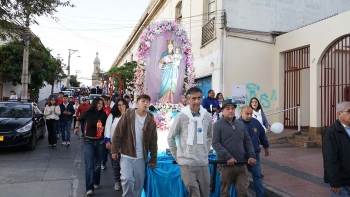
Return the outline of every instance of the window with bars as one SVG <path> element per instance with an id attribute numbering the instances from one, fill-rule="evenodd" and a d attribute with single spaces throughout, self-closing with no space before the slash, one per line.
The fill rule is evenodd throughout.
<path id="1" fill-rule="evenodd" d="M 207 19 L 206 17 L 204 21 L 206 22 L 202 28 L 202 46 L 208 43 L 215 38 L 215 23 L 216 5 L 216 0 L 207 0 L 203 2 L 205 2 L 204 9 L 204 14 L 205 12 Z"/>
<path id="2" fill-rule="evenodd" d="M 211 19 L 210 18 L 209 22 L 202 27 L 202 46 L 209 42 L 213 39 L 215 38 L 215 25 L 214 20 L 215 22 L 215 17 Z"/>
<path id="3" fill-rule="evenodd" d="M 182 1 L 181 1 L 177 4 L 175 12 L 176 14 L 175 18 L 176 16 L 176 22 L 179 24 L 181 24 L 182 18 Z"/>
<path id="4" fill-rule="evenodd" d="M 215 17 L 216 5 L 216 1 L 214 0 L 208 0 L 208 11 L 207 9 L 208 16 L 208 20 L 210 20 Z"/>

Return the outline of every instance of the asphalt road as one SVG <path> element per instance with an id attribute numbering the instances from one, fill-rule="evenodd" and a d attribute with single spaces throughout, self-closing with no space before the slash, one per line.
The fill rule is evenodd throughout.
<path id="1" fill-rule="evenodd" d="M 77 136 L 71 135 L 71 147 L 66 147 L 61 145 L 61 140 L 58 140 L 58 146 L 54 149 L 48 146 L 47 136 L 43 139 L 38 141 L 35 151 L 27 151 L 21 148 L 1 149 L 0 152 L 0 197 L 83 197 L 85 193 L 85 182 L 82 138 L 79 142 Z M 112 197 L 121 197 L 121 192 L 113 190 L 114 181 L 110 164 L 108 162 L 108 169 L 102 171 L 101 178 L 101 184 L 99 189 L 95 191 L 95 196 Z"/>

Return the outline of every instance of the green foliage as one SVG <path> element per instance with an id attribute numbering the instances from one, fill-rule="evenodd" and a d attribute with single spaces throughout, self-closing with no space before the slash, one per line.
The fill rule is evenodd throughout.
<path id="1" fill-rule="evenodd" d="M 60 61 L 51 57 L 50 50 L 46 49 L 41 43 L 39 38 L 35 37 L 31 42 L 29 48 L 29 52 L 28 73 L 31 77 L 31 81 L 29 85 L 29 89 L 35 89 L 34 93 L 38 93 L 39 89 L 43 86 L 44 82 L 45 81 L 52 85 L 54 80 L 58 78 L 58 73 L 62 70 L 61 67 Z M 18 40 L 15 40 L 1 46 L 0 47 L 0 82 L 11 82 L 15 86 L 21 84 L 21 80 L 23 61 L 23 53 L 24 47 L 22 42 Z"/>
<path id="2" fill-rule="evenodd" d="M 111 68 L 108 72 L 109 76 L 111 74 L 115 74 L 117 75 L 115 79 L 115 84 L 116 89 L 119 89 L 119 80 L 118 73 L 121 72 L 122 74 L 122 80 L 124 84 L 124 88 L 125 90 L 127 86 L 127 82 L 131 82 L 133 78 L 135 70 L 134 72 L 134 70 L 137 66 L 137 62 L 135 61 L 131 61 L 133 62 L 128 62 L 124 64 L 125 65 L 119 67 L 115 67 Z"/>
<path id="3" fill-rule="evenodd" d="M 71 1 L 51 0 L 0 0 L 0 30 L 1 28 L 0 35 L 0 39 L 5 40 L 10 37 L 14 39 L 14 34 L 20 34 L 23 32 L 23 28 L 19 21 L 26 21 L 27 16 L 29 19 L 29 23 L 38 24 L 35 18 L 42 16 L 49 16 L 54 19 L 59 20 L 53 16 L 57 11 L 57 7 L 73 7 L 75 6 L 69 2 Z"/>
<path id="4" fill-rule="evenodd" d="M 80 87 L 81 82 L 78 81 L 76 76 L 75 75 L 71 75 L 70 80 L 70 86 L 73 87 Z"/>

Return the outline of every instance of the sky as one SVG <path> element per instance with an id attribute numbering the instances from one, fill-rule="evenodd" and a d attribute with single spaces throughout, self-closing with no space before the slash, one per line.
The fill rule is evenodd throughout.
<path id="1" fill-rule="evenodd" d="M 40 25 L 31 25 L 31 31 L 38 36 L 46 47 L 52 50 L 51 55 L 55 57 L 60 56 L 63 60 L 64 64 L 68 65 L 69 49 L 79 50 L 71 56 L 71 75 L 77 74 L 78 80 L 87 86 L 91 86 L 91 77 L 94 67 L 93 62 L 98 51 L 101 63 L 101 70 L 108 71 L 119 52 L 150 2 L 150 0 L 98 0 L 70 0 L 75 7 L 70 7 L 58 8 L 58 12 L 54 16 L 59 19 L 56 21 L 49 17 L 41 17 L 36 19 Z M 64 71 L 67 75 L 67 70 Z"/>

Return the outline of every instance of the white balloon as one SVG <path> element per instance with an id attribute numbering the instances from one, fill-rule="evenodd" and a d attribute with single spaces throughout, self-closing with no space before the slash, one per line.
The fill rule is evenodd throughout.
<path id="1" fill-rule="evenodd" d="M 280 122 L 276 122 L 272 124 L 270 130 L 274 133 L 281 133 L 284 129 L 283 123 L 282 125 Z"/>

